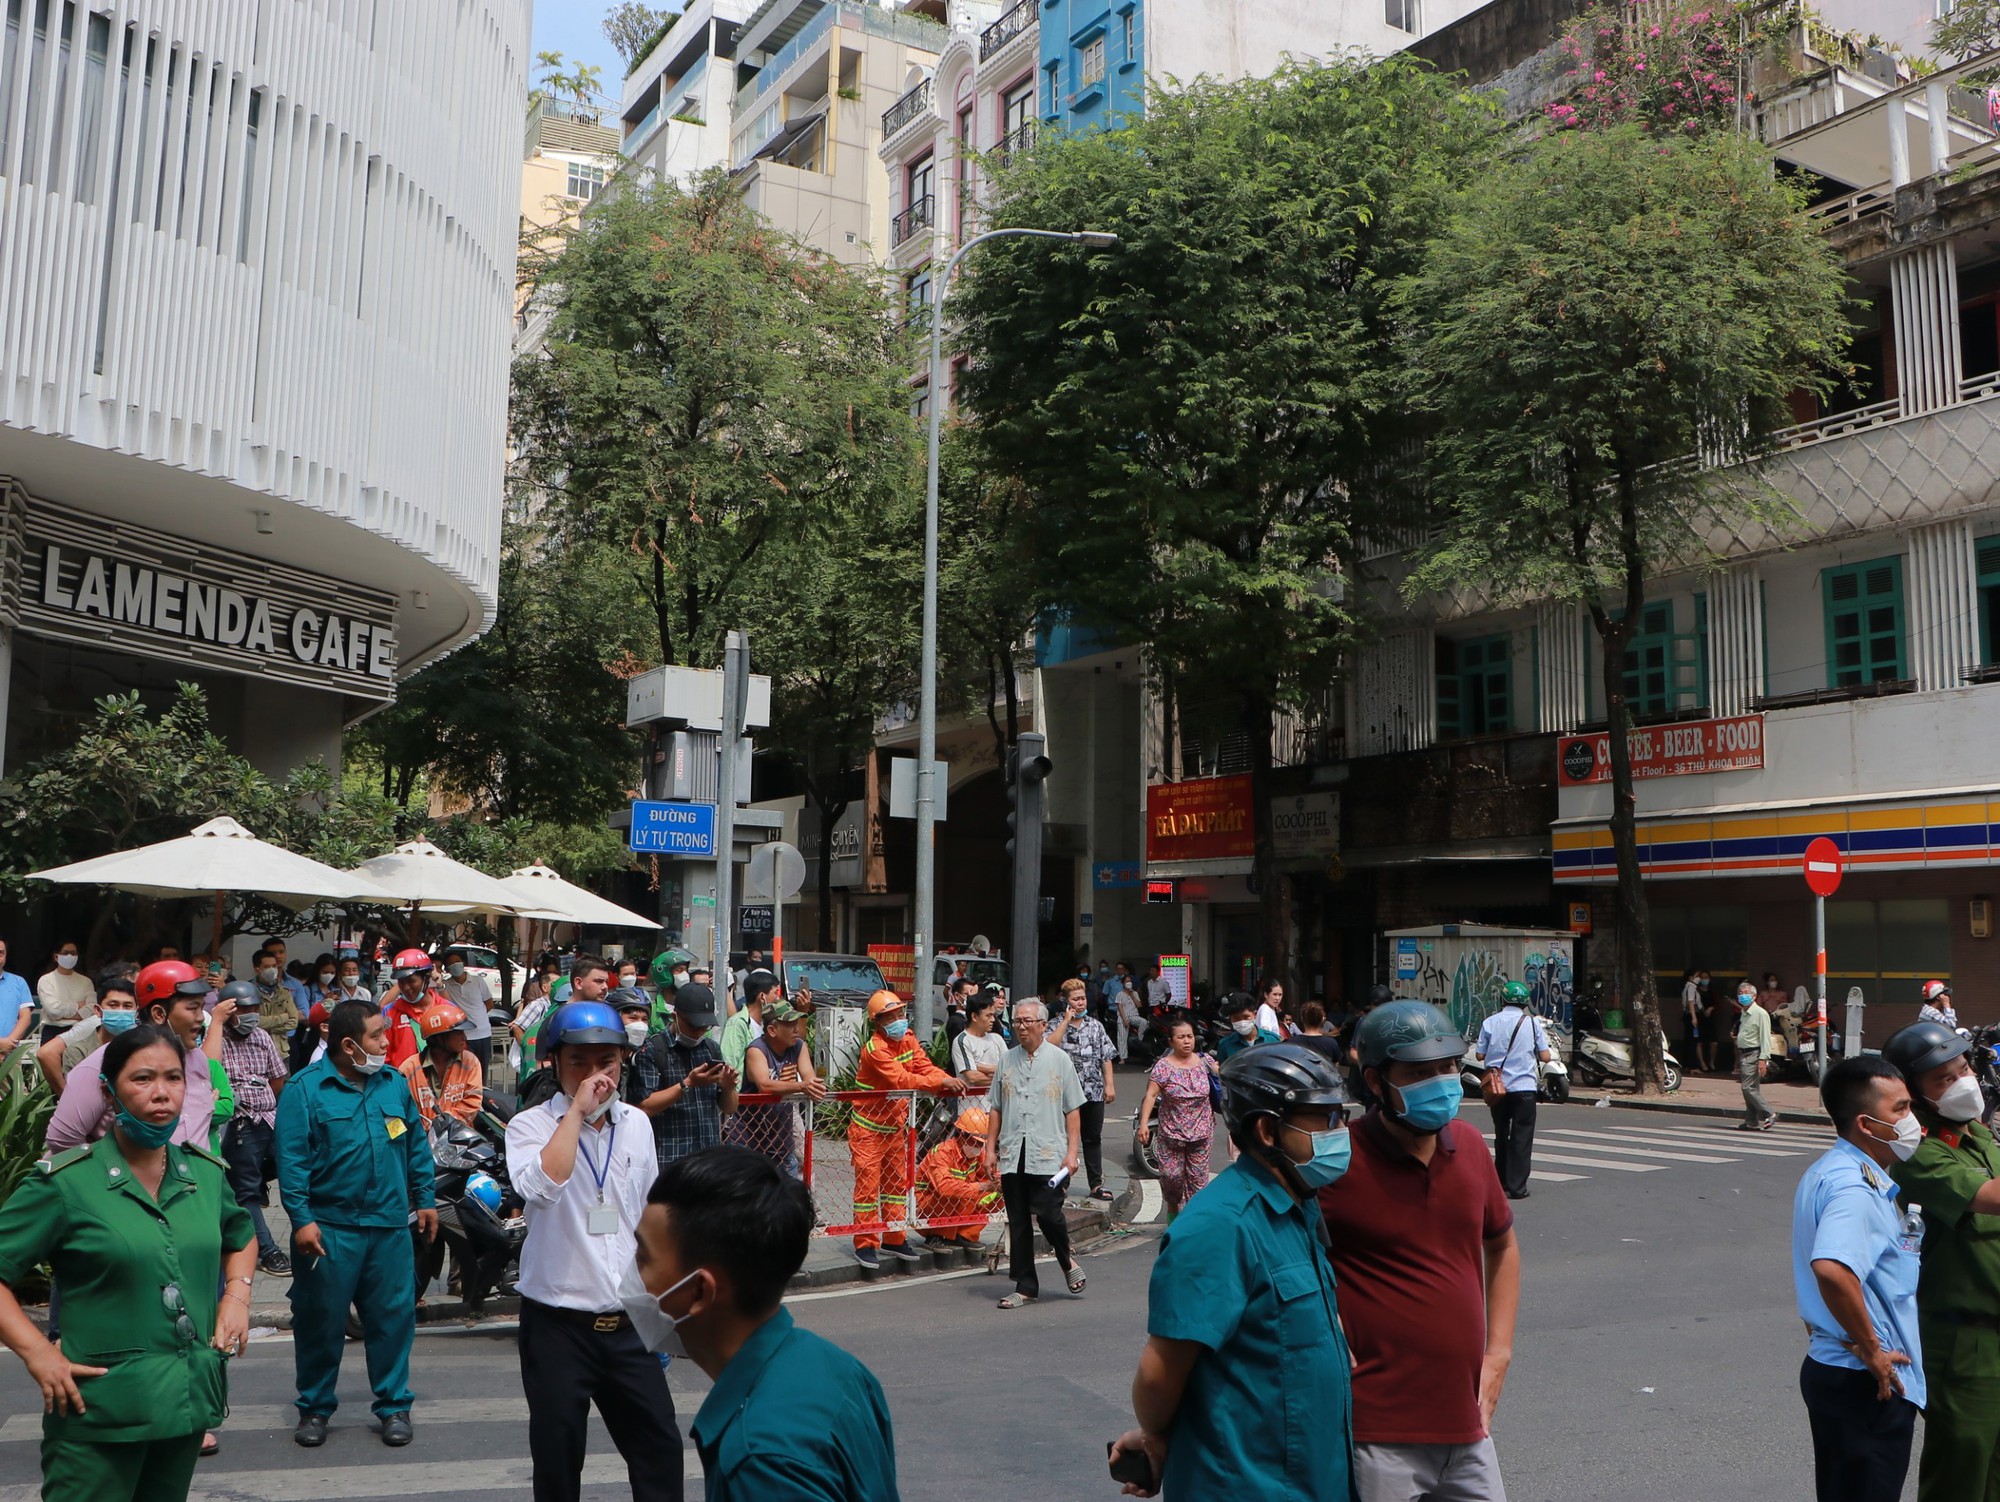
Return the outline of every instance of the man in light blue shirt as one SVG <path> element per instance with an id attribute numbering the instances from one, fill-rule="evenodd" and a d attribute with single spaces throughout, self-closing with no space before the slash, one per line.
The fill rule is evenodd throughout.
<path id="1" fill-rule="evenodd" d="M 1475 1047 L 1484 1070 L 1499 1072 L 1505 1097 L 1488 1102 L 1494 1125 L 1494 1158 L 1501 1185 L 1510 1200 L 1527 1198 L 1537 1106 L 1538 1081 L 1536 1063 L 1553 1057 L 1543 1021 L 1528 1011 L 1531 996 L 1525 984 L 1517 981 L 1504 985 L 1502 1009 L 1485 1020 Z"/>
<path id="2" fill-rule="evenodd" d="M 1901 1497 L 1910 1458 L 1916 1413 L 1927 1404 L 1916 1300 L 1922 1231 L 1920 1218 L 1899 1211 L 1888 1165 L 1909 1159 L 1922 1139 L 1907 1085 L 1895 1066 L 1871 1054 L 1841 1061 L 1825 1077 L 1821 1096 L 1841 1140 L 1807 1170 L 1794 1197 L 1793 1268 L 1798 1311 L 1809 1330 L 1809 1347 L 1799 1378 L 1812 1429 L 1818 1502 L 1894 1502 Z"/>
<path id="3" fill-rule="evenodd" d="M 6 970 L 7 948 L 4 941 L 0 941 L 0 1058 L 5 1058 L 26 1037 L 34 1016 L 34 998 L 27 982 L 22 976 Z"/>

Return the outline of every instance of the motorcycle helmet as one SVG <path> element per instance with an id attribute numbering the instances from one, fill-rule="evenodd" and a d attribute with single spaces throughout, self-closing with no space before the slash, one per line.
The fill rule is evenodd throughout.
<path id="1" fill-rule="evenodd" d="M 501 1187 L 492 1176 L 482 1171 L 469 1176 L 465 1185 L 465 1197 L 478 1203 L 495 1216 L 499 1215 L 503 1197 Z"/>
<path id="2" fill-rule="evenodd" d="M 252 983 L 244 981 L 232 981 L 219 988 L 218 999 L 234 1002 L 241 1012 L 255 1012 L 259 1005 L 259 998 L 256 986 Z"/>
<path id="3" fill-rule="evenodd" d="M 1953 1030 L 1939 1023 L 1920 1021 L 1902 1028 L 1887 1039 L 1882 1048 L 1882 1056 L 1899 1069 L 1913 1090 L 1921 1075 L 1970 1052 L 1970 1044 Z"/>
<path id="4" fill-rule="evenodd" d="M 1369 1010 L 1390 1004 L 1394 999 L 1391 987 L 1382 983 L 1376 983 L 1369 989 L 1366 1004 Z"/>
<path id="5" fill-rule="evenodd" d="M 1233 1135 L 1258 1116 L 1281 1118 L 1295 1110 L 1344 1107 L 1347 1097 L 1339 1072 L 1323 1055 L 1297 1044 L 1279 1042 L 1246 1048 L 1221 1067 L 1224 1123 Z"/>
<path id="6" fill-rule="evenodd" d="M 428 973 L 434 968 L 432 959 L 422 949 L 410 948 L 399 952 L 394 956 L 393 971 L 394 978 L 399 979 L 411 973 Z"/>
<path id="7" fill-rule="evenodd" d="M 1384 1067 L 1390 1060 L 1412 1063 L 1461 1058 L 1465 1051 L 1465 1041 L 1439 1007 L 1420 1001 L 1398 1001 L 1370 1010 L 1356 1032 L 1356 1046 L 1362 1067 Z"/>
<path id="8" fill-rule="evenodd" d="M 418 1019 L 418 1026 L 427 1040 L 455 1030 L 463 1030 L 467 1024 L 467 1017 L 462 1009 L 450 1001 L 440 999 L 424 1010 Z"/>
<path id="9" fill-rule="evenodd" d="M 550 1052 L 564 1045 L 609 1044 L 625 1047 L 628 1043 L 623 1024 L 615 1010 L 602 1002 L 576 1001 L 566 1003 L 553 1012 L 544 1045 Z"/>
<path id="10" fill-rule="evenodd" d="M 139 973 L 134 987 L 138 1006 L 143 1009 L 155 1003 L 164 1003 L 171 1006 L 174 997 L 192 995 L 206 997 L 209 989 L 207 981 L 199 976 L 192 966 L 182 961 L 158 961 L 145 967 Z"/>
<path id="11" fill-rule="evenodd" d="M 1517 981 L 1509 981 L 1502 987 L 1502 996 L 1503 1004 L 1519 1005 L 1526 1008 L 1531 1000 L 1531 993 L 1524 983 Z"/>
<path id="12" fill-rule="evenodd" d="M 1930 980 L 1925 982 L 1921 989 L 1922 1000 L 1927 1003 L 1934 1002 L 1941 996 L 1950 996 L 1950 987 L 1942 981 L 1936 980 Z"/>

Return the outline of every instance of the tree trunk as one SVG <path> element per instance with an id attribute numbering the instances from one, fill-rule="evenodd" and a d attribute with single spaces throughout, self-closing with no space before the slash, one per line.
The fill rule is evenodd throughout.
<path id="1" fill-rule="evenodd" d="M 832 895 L 831 868 L 831 851 L 834 826 L 845 810 L 846 799 L 835 805 L 816 798 L 820 812 L 820 841 L 817 859 L 818 923 L 817 947 L 822 951 L 832 951 L 835 946 L 832 929 L 831 903 Z"/>
<path id="2" fill-rule="evenodd" d="M 1258 983 L 1275 978 L 1286 984 L 1288 997 L 1300 995 L 1292 969 L 1288 881 L 1276 871 L 1270 808 L 1272 772 L 1272 746 L 1275 716 L 1272 704 L 1259 695 L 1244 696 L 1241 723 L 1249 742 L 1255 847 L 1253 871 L 1259 905 L 1263 951 L 1258 968 Z"/>

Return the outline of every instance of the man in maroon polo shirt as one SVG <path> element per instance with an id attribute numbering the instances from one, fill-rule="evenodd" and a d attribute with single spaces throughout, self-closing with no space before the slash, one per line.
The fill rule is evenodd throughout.
<path id="1" fill-rule="evenodd" d="M 1352 1129 L 1352 1162 L 1347 1174 L 1318 1195 L 1332 1246 L 1342 1320 L 1356 1361 L 1353 1377 L 1356 1494 L 1360 1502 L 1504 1502 L 1505 1493 L 1489 1428 L 1510 1361 L 1519 1295 L 1519 1259 L 1512 1214 L 1480 1130 L 1455 1118 L 1464 1093 L 1457 1073 L 1465 1042 L 1441 1011 L 1425 1003 L 1404 1001 L 1375 1008 L 1361 1023 L 1356 1040 L 1361 1069 L 1379 1104 Z"/>

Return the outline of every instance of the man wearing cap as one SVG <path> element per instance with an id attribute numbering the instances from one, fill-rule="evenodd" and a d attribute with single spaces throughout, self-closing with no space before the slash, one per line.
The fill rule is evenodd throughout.
<path id="1" fill-rule="evenodd" d="M 1224 1118 L 1240 1152 L 1234 1162 L 1191 1199 L 1161 1238 L 1149 1283 L 1147 1333 L 1131 1392 L 1138 1427 L 1115 1442 L 1114 1460 L 1141 1453 L 1149 1464 L 1151 1483 L 1126 1489 L 1147 1497 L 1163 1489 L 1170 1498 L 1279 1498 L 1343 1502 L 1351 1496 L 1351 1413 L 1349 1355 L 1315 1197 L 1347 1172 L 1351 1134 L 1343 1125 L 1344 1091 L 1332 1062 L 1296 1044 L 1278 1043 L 1242 1052 L 1220 1071 Z"/>
<path id="2" fill-rule="evenodd" d="M 1371 1010 L 1356 1031 L 1357 1054 L 1376 1106 L 1352 1128 L 1351 1168 L 1319 1196 L 1340 1288 L 1340 1315 L 1356 1361 L 1352 1378 L 1357 1502 L 1404 1502 L 1413 1497 L 1450 1497 L 1456 1502 L 1498 1502 L 1505 1494 L 1489 1427 L 1511 1360 L 1521 1281 L 1513 1215 L 1479 1129 L 1457 1119 L 1464 1092 L 1458 1073 L 1465 1042 L 1439 1008 L 1418 1001 L 1394 1001 Z"/>
<path id="3" fill-rule="evenodd" d="M 1900 1070 L 1910 1089 L 1912 1109 L 1925 1135 L 1909 1160 L 1888 1167 L 1906 1206 L 1921 1206 L 1923 1224 L 1917 1304 L 1925 1395 L 1924 1430 L 1917 1491 L 1918 1502 L 2000 1502 L 2000 1232 L 2000 1145 L 1979 1119 L 1984 1110 L 1983 1092 L 1969 1060 L 1970 1044 L 1954 1030 L 1934 1021 L 1918 1021 L 1888 1037 L 1881 1056 Z"/>
<path id="4" fill-rule="evenodd" d="M 735 1111 L 739 1075 L 723 1061 L 718 1044 L 707 1035 L 716 1020 L 716 1003 L 708 986 L 691 981 L 674 996 L 674 1018 L 664 1030 L 651 1036 L 633 1059 L 648 1093 L 635 1103 L 651 1122 L 658 1167 L 721 1141 L 723 1117 Z"/>
<path id="5" fill-rule="evenodd" d="M 1925 982 L 1921 991 L 1922 1000 L 1917 1021 L 1935 1023 L 1955 1031 L 1959 1026 L 1950 988 L 1944 981 L 1930 980 Z"/>
<path id="6" fill-rule="evenodd" d="M 854 1175 L 853 1193 L 856 1260 L 867 1269 L 880 1266 L 878 1247 L 905 1261 L 920 1261 L 922 1254 L 908 1244 L 901 1224 L 907 1217 L 912 1142 L 909 1099 L 856 1102 L 849 1125 L 848 1140 Z M 856 1070 L 856 1090 L 923 1091 L 952 1096 L 964 1094 L 965 1085 L 933 1064 L 910 1031 L 905 1005 L 895 993 L 885 990 L 874 993 L 867 1004 L 870 1033 L 860 1052 Z M 885 1234 L 880 1229 L 886 1218 L 897 1226 Z"/>
<path id="7" fill-rule="evenodd" d="M 258 1245 L 258 1266 L 269 1275 L 289 1276 L 291 1265 L 269 1228 L 264 1211 L 267 1195 L 268 1166 L 272 1160 L 277 1102 L 290 1072 L 272 1035 L 260 1025 L 257 988 L 243 981 L 224 984 L 209 1025 L 221 1027 L 221 1063 L 236 1106 L 223 1138 L 221 1155 L 227 1168 L 229 1185 L 239 1205 L 249 1214 Z"/>

